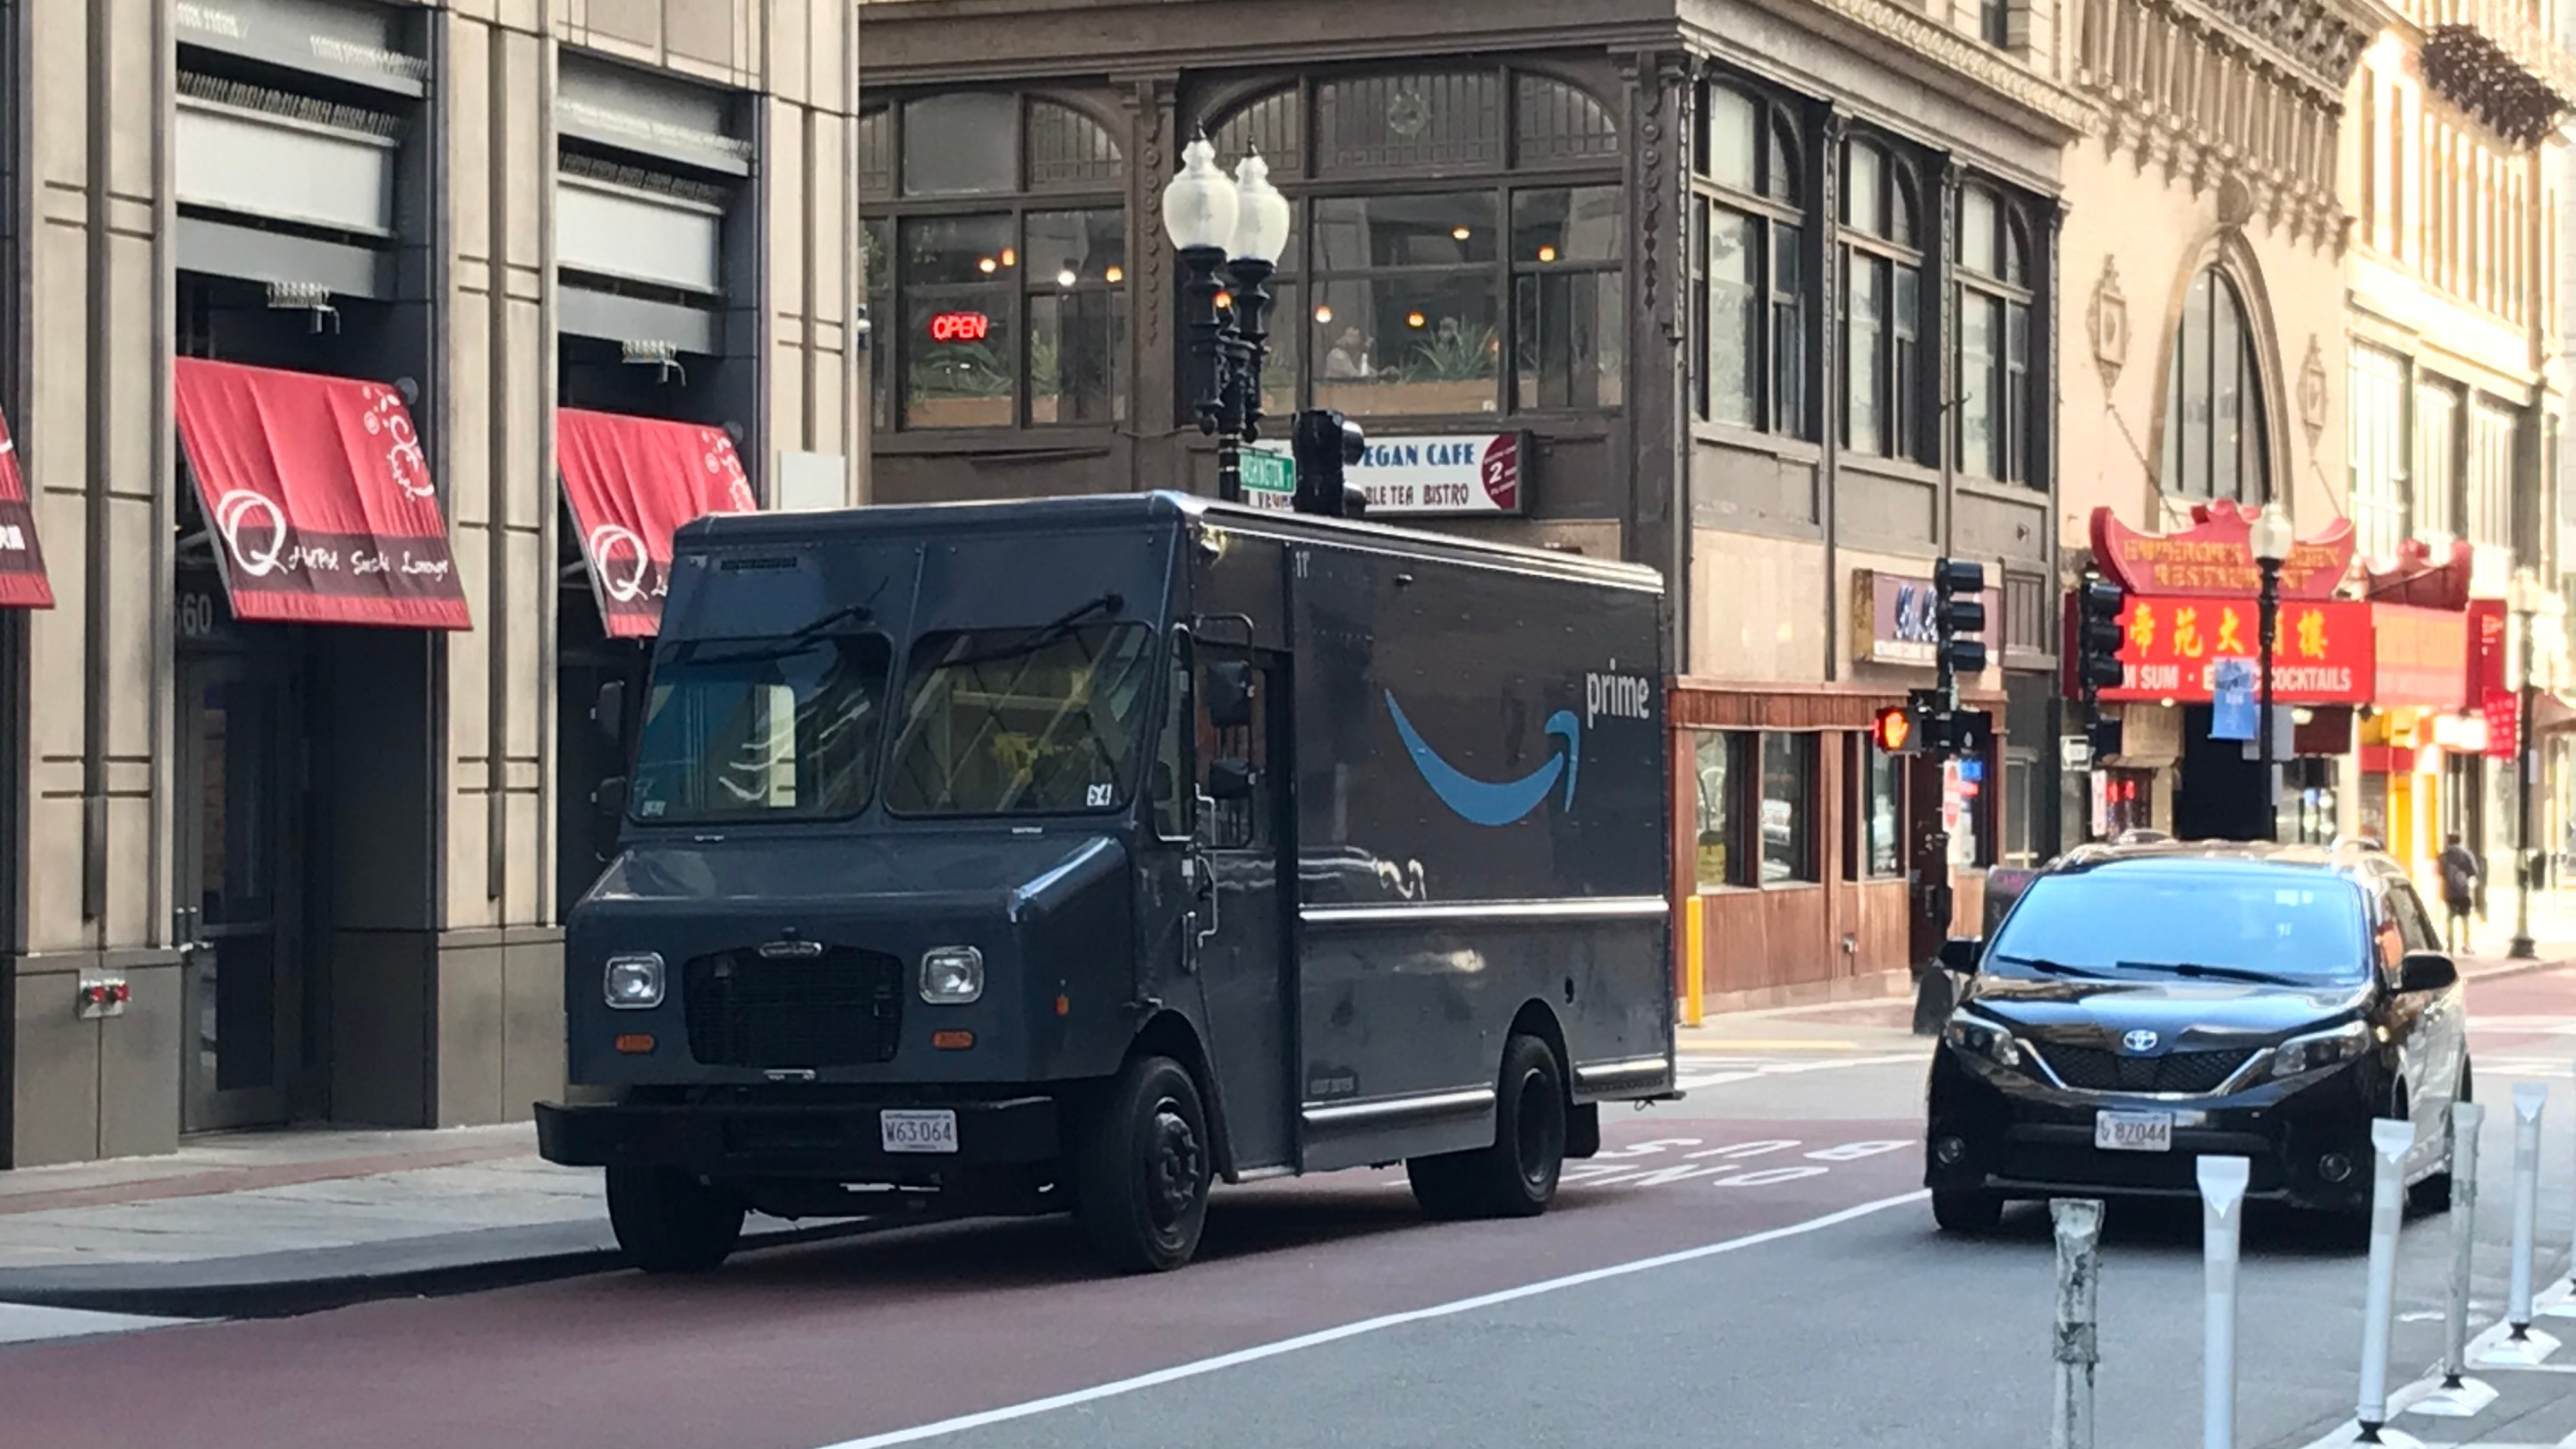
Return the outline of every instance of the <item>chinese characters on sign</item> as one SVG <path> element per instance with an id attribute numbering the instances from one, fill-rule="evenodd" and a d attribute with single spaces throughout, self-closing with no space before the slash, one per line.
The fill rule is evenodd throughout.
<path id="1" fill-rule="evenodd" d="M 2126 638 L 2121 653 L 2124 677 L 2121 685 L 2100 691 L 2104 700 L 2213 703 L 2221 661 L 2242 661 L 2259 685 L 2259 613 L 2253 600 L 2182 595 L 2134 595 L 2118 618 Z M 2280 606 L 2274 661 L 2274 694 L 2278 703 L 2367 703 L 2373 686 L 2370 606 L 2349 600 L 2287 601 Z"/>
<path id="2" fill-rule="evenodd" d="M 2251 602 L 2260 592 L 2261 573 L 2251 549 L 2250 532 L 2255 510 L 2224 501 L 2194 507 L 2194 526 L 2175 534 L 2149 534 L 2128 527 L 2107 507 L 2096 508 L 2091 522 L 2094 555 L 2102 568 L 2132 594 L 2228 597 Z M 2285 600 L 2328 600 L 2349 571 L 2357 546 L 2349 520 L 2339 520 L 2316 537 L 2296 542 L 2281 570 L 2279 596 Z"/>

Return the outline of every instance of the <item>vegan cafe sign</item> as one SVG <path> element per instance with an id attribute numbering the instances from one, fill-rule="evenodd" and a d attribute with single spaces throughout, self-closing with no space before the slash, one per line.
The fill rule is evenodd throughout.
<path id="1" fill-rule="evenodd" d="M 1369 439 L 1364 455 L 1346 469 L 1346 480 L 1364 493 L 1370 515 L 1451 516 L 1517 515 L 1527 511 L 1522 464 L 1528 448 L 1525 434 L 1510 432 L 1497 434 L 1402 436 Z M 1293 468 L 1251 459 L 1264 454 L 1286 463 L 1290 452 L 1283 444 L 1259 443 L 1246 447 L 1242 481 L 1245 501 L 1255 507 L 1286 509 L 1293 498 Z"/>

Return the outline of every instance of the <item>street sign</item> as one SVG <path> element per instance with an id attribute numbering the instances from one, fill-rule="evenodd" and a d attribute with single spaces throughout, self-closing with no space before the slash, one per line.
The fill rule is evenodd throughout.
<path id="1" fill-rule="evenodd" d="M 1292 456 L 1283 449 L 1275 452 L 1264 446 L 1254 445 L 1243 449 L 1239 455 L 1239 479 L 1244 502 L 1256 507 L 1285 509 L 1290 506 L 1294 492 L 1294 466 Z"/>
<path id="2" fill-rule="evenodd" d="M 2090 769 L 2093 762 L 2093 754 L 2089 739 L 2083 735 L 2061 736 L 2060 752 L 2062 771 L 2069 773 L 2080 773 Z"/>

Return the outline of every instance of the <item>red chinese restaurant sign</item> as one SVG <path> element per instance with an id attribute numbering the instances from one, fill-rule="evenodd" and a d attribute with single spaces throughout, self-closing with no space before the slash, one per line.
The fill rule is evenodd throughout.
<path id="1" fill-rule="evenodd" d="M 2249 532 L 2257 510 L 2227 500 L 2195 506 L 2193 527 L 2173 534 L 2149 534 L 2123 524 L 2108 506 L 2095 508 L 2091 523 L 2093 553 L 2099 566 L 2132 595 L 2227 597 L 2252 602 L 2261 590 L 2260 569 L 2252 551 Z M 2357 547 L 2350 521 L 2340 519 L 2316 537 L 2295 542 L 2281 572 L 2278 595 L 2285 600 L 2329 600 L 2349 572 Z"/>
<path id="2" fill-rule="evenodd" d="M 2214 671 L 2221 659 L 2242 659 L 2260 669 L 2259 611 L 2254 599 L 2184 594 L 2132 595 L 2118 618 L 2124 634 L 2122 685 L 2100 691 L 2103 700 L 2208 703 L 2214 698 Z M 2282 704 L 2354 704 L 2370 702 L 2374 683 L 2374 639 L 2370 606 L 2360 601 L 2293 600 L 2280 605 L 2274 654 L 2274 697 Z"/>

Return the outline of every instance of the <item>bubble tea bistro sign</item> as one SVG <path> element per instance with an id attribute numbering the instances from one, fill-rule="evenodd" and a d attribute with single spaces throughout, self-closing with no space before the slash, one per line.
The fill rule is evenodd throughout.
<path id="1" fill-rule="evenodd" d="M 1525 433 L 1396 437 L 1370 438 L 1364 457 L 1347 469 L 1346 479 L 1364 492 L 1371 515 L 1519 515 L 1526 511 L 1522 467 L 1527 451 Z"/>

